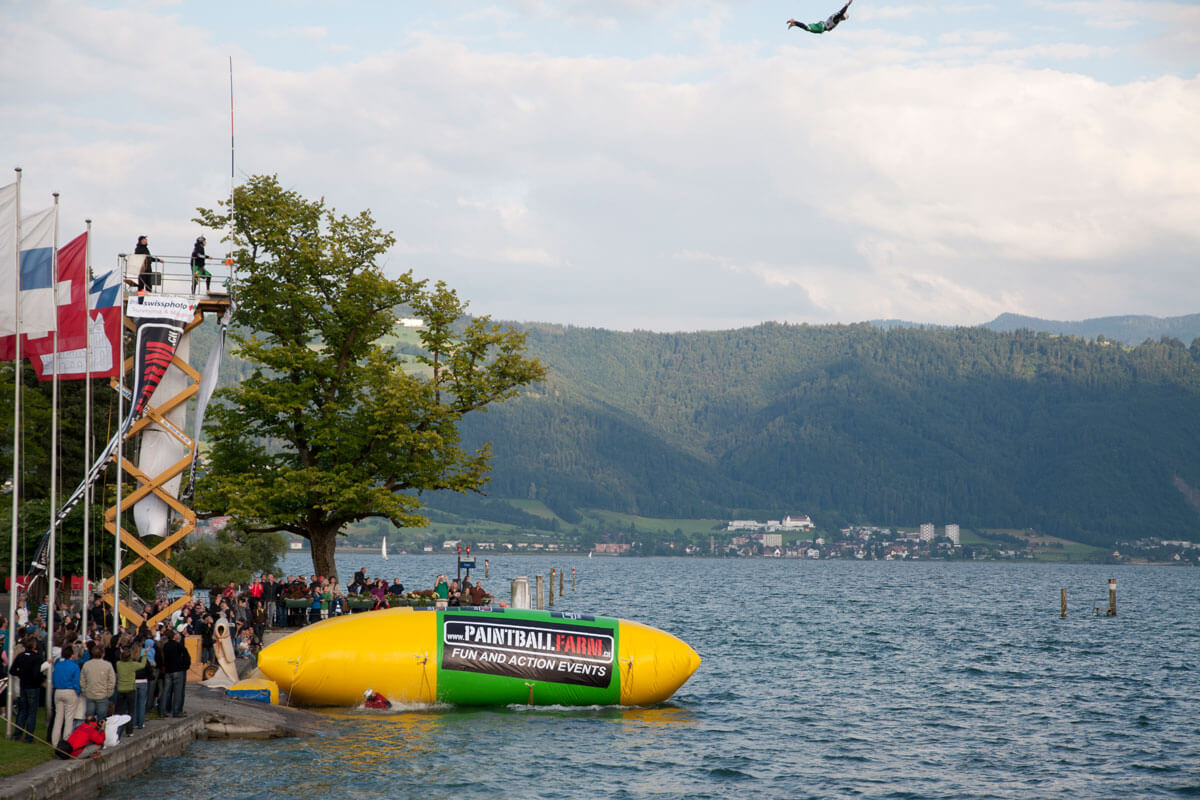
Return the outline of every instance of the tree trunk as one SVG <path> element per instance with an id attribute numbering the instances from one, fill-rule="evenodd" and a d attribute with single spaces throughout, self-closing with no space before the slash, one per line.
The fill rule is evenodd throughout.
<path id="1" fill-rule="evenodd" d="M 335 562 L 335 553 L 337 533 L 337 529 L 310 531 L 310 538 L 311 553 L 315 574 L 319 576 L 334 578 L 338 577 Z"/>

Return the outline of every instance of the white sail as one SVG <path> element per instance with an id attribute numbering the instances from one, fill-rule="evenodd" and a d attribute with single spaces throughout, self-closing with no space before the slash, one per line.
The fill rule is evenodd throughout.
<path id="1" fill-rule="evenodd" d="M 381 555 L 384 560 L 388 560 L 387 542 L 386 537 L 383 537 L 381 548 Z"/>

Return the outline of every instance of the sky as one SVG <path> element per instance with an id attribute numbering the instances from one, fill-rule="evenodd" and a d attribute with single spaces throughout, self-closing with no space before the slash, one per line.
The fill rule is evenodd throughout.
<path id="1" fill-rule="evenodd" d="M 855 0 L 844 23 L 823 36 L 785 27 L 788 18 L 818 21 L 838 10 L 838 0 L 497 0 L 492 3 L 329 0 L 176 1 L 0 0 L 0 169 L 22 168 L 22 210 L 32 213 L 60 193 L 60 243 L 93 221 L 93 268 L 106 270 L 145 233 L 155 255 L 187 255 L 201 230 L 191 219 L 252 175 L 273 174 L 287 187 L 349 215 L 367 209 L 398 241 L 382 262 L 386 271 L 445 281 L 478 314 L 501 320 L 649 331 L 722 330 L 772 321 L 821 324 L 887 319 L 950 325 L 982 324 L 1004 311 L 1065 321 L 1124 314 L 1171 316 L 1200 312 L 1200 2 L 1002 0 L 958 3 Z M 223 254 L 224 244 L 209 236 L 208 253 Z"/>

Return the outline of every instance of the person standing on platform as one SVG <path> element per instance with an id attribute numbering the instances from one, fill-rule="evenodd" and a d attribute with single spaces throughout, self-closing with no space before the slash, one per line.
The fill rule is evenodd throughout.
<path id="1" fill-rule="evenodd" d="M 140 270 L 137 282 L 138 293 L 139 297 L 152 291 L 152 287 L 157 277 L 152 266 L 154 262 L 161 262 L 161 260 L 152 256 L 148 246 L 148 238 L 144 235 L 140 235 L 134 250 L 134 255 L 144 255 L 145 257 Z"/>
<path id="2" fill-rule="evenodd" d="M 205 279 L 206 292 L 211 292 L 211 273 L 207 270 L 206 261 L 213 258 L 206 255 L 205 251 L 206 237 L 202 235 L 196 239 L 191 256 L 191 268 L 192 274 L 191 293 L 195 294 L 200 278 Z"/>

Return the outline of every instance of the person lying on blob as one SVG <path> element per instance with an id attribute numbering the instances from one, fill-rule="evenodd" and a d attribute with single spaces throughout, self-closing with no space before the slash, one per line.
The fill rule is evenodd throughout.
<path id="1" fill-rule="evenodd" d="M 363 707 L 370 709 L 389 709 L 393 706 L 387 698 L 371 689 L 364 690 L 364 698 Z"/>

